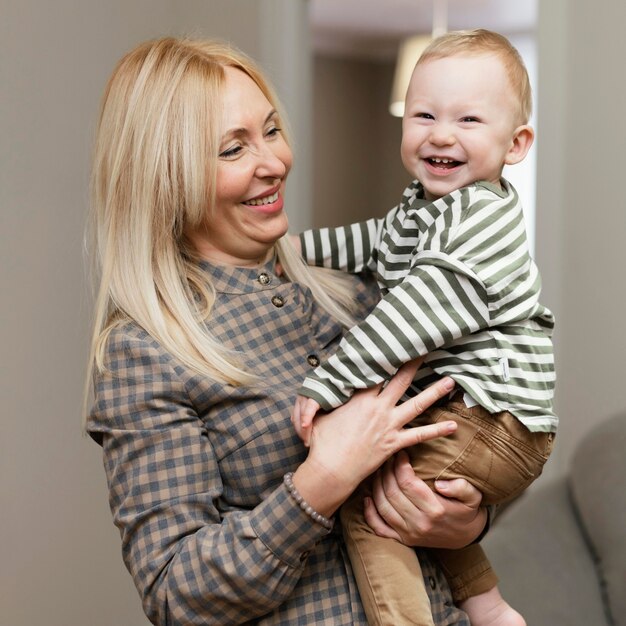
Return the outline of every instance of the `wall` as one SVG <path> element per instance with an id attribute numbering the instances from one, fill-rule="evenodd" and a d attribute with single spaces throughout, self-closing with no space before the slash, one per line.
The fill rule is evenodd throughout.
<path id="1" fill-rule="evenodd" d="M 401 193 L 410 179 L 403 166 L 400 157 L 401 120 L 386 113 L 394 68 L 391 62 L 376 62 L 315 56 L 314 63 L 313 127 L 316 131 L 313 146 L 313 219 L 316 226 L 341 225 L 384 214 L 399 201 Z"/>
<path id="2" fill-rule="evenodd" d="M 310 93 L 298 83 L 309 79 L 281 62 L 282 55 L 308 58 L 305 35 L 292 51 L 299 32 L 305 33 L 305 4 L 286 0 L 106 0 L 19 0 L 0 0 L 0 293 L 1 398 L 0 475 L 2 554 L 0 569 L 1 626 L 80 626 L 147 625 L 138 597 L 121 561 L 119 536 L 110 519 L 99 447 L 81 435 L 80 405 L 87 350 L 89 299 L 84 277 L 82 243 L 91 143 L 98 104 L 106 80 L 119 56 L 141 40 L 170 33 L 205 34 L 231 40 L 272 68 L 280 92 L 290 94 L 290 108 Z M 292 37 L 269 46 L 279 28 L 292 30 Z M 306 205 L 295 216 L 307 225 Z M 307 135 L 296 125 L 296 137 Z M 292 188 L 299 186 L 295 173 Z"/>
<path id="3" fill-rule="evenodd" d="M 581 0 L 555 0 L 540 3 L 539 60 L 539 137 L 537 195 L 537 257 L 543 272 L 545 299 L 559 317 L 556 339 L 558 376 L 557 405 L 562 419 L 555 452 L 554 467 L 562 471 L 569 462 L 572 448 L 602 419 L 625 410 L 624 384 L 626 343 L 624 312 L 626 308 L 626 249 L 623 242 L 626 231 L 626 210 L 619 189 L 623 176 L 623 162 L 626 133 L 626 89 L 623 79 L 623 60 L 626 56 L 626 40 L 622 33 L 626 18 L 626 4 L 617 0 L 604 0 L 593 5 Z"/>

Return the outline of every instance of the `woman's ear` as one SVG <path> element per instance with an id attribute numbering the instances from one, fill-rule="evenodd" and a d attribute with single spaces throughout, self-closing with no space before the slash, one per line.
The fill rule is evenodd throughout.
<path id="1" fill-rule="evenodd" d="M 516 128 L 513 134 L 511 145 L 505 157 L 505 164 L 509 165 L 513 165 L 522 161 L 527 154 L 534 140 L 534 131 L 532 127 L 528 125 L 523 125 Z"/>

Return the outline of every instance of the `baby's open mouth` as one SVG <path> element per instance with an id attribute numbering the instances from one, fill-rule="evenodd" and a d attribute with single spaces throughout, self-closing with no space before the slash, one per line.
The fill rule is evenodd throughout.
<path id="1" fill-rule="evenodd" d="M 426 160 L 434 167 L 445 169 L 451 169 L 460 165 L 461 165 L 461 161 L 452 160 L 454 159 L 433 157 Z"/>

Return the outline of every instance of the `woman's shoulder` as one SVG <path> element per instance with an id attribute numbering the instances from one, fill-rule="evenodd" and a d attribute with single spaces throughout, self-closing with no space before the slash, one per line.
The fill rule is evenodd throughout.
<path id="1" fill-rule="evenodd" d="M 147 375 L 157 370 L 170 369 L 176 369 L 174 357 L 156 339 L 134 320 L 124 319 L 116 322 L 111 326 L 104 340 L 103 359 L 106 373 L 116 376 L 127 374 L 132 371 L 136 374 L 143 372 Z"/>
<path id="2" fill-rule="evenodd" d="M 148 332 L 135 322 L 126 320 L 114 323 L 104 340 L 103 363 L 94 372 L 94 395 L 92 407 L 87 419 L 87 432 L 100 443 L 102 434 L 113 428 L 125 429 L 149 422 L 154 416 L 153 408 L 164 403 L 174 406 L 187 403 L 187 392 L 182 370 L 173 358 Z"/>
<path id="3" fill-rule="evenodd" d="M 159 345 L 143 327 L 135 321 L 130 319 L 121 319 L 111 324 L 106 339 L 106 354 L 110 354 L 125 350 L 138 349 L 144 348 L 145 350 L 154 349 L 158 350 Z"/>

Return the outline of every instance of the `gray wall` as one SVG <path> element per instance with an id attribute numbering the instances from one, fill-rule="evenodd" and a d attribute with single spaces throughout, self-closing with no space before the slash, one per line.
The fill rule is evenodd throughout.
<path id="1" fill-rule="evenodd" d="M 626 86 L 623 67 L 626 51 L 623 27 L 626 22 L 626 4 L 620 0 L 601 0 L 594 4 L 582 0 L 552 0 L 539 3 L 539 81 L 540 87 L 538 143 L 537 220 L 537 257 L 544 279 L 545 300 L 558 315 L 558 330 L 556 338 L 558 375 L 557 406 L 562 419 L 555 449 L 554 465 L 561 470 L 567 465 L 574 445 L 600 420 L 626 409 L 624 356 L 626 352 L 626 281 L 624 277 L 626 266 L 626 203 L 619 186 L 624 179 L 624 151 L 626 147 Z"/>
<path id="2" fill-rule="evenodd" d="M 401 120 L 388 114 L 388 103 L 394 69 L 393 62 L 378 62 L 322 56 L 314 58 L 313 125 L 315 132 L 313 144 L 313 221 L 316 226 L 335 226 L 355 222 L 374 216 L 381 216 L 399 201 L 401 193 L 410 179 L 403 166 L 400 158 Z"/>
<path id="3" fill-rule="evenodd" d="M 305 3 L 289 0 L 153 0 L 0 0 L 0 292 L 2 296 L 0 327 L 1 375 L 0 495 L 1 501 L 0 626 L 136 626 L 147 624 L 131 580 L 121 561 L 119 535 L 111 522 L 99 447 L 81 435 L 81 397 L 87 350 L 89 298 L 84 279 L 82 243 L 91 142 L 99 100 L 107 78 L 119 56 L 142 40 L 166 34 L 195 34 L 230 39 L 268 67 L 289 110 L 295 110 L 308 121 L 308 78 L 306 62 L 285 64 L 284 57 L 308 60 Z M 309 180 L 294 170 L 289 194 L 305 199 Z M 308 221 L 306 202 L 294 207 L 294 220 L 302 228 Z M 306 128 L 295 127 L 297 148 L 306 160 Z M 275 31 L 288 26 L 292 36 L 277 43 Z M 298 55 L 291 49 L 299 37 Z"/>

